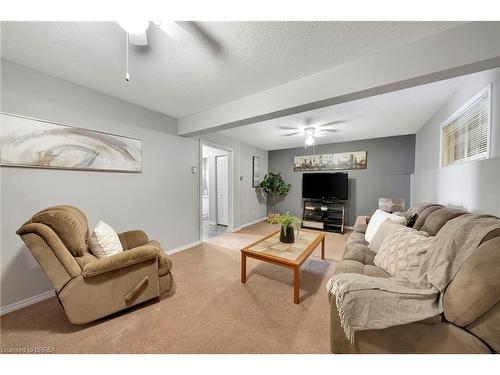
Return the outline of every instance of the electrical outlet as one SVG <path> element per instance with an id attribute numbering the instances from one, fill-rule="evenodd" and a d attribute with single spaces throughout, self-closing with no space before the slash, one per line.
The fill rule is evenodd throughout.
<path id="1" fill-rule="evenodd" d="M 240 176 L 240 182 L 243 181 L 243 176 Z"/>
<path id="2" fill-rule="evenodd" d="M 192 170 L 191 168 L 192 174 L 196 174 L 198 171 L 198 167 L 196 166 L 192 166 Z"/>

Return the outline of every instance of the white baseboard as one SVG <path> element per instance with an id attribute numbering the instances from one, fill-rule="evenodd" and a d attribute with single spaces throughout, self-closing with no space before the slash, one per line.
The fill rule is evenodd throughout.
<path id="1" fill-rule="evenodd" d="M 22 308 L 52 297 L 56 295 L 54 290 L 49 291 L 39 294 L 11 304 L 4 307 L 0 307 L 0 315 L 2 315 Z"/>
<path id="2" fill-rule="evenodd" d="M 194 241 L 196 242 L 189 243 L 173 249 L 168 249 L 170 250 L 166 251 L 169 255 L 185 250 L 198 245 L 201 244 L 201 241 Z"/>
<path id="3" fill-rule="evenodd" d="M 234 228 L 230 231 L 232 232 L 235 232 L 240 230 L 251 225 L 264 221 L 267 219 L 267 215 L 266 217 L 260 218 L 251 222 L 249 222 L 240 226 L 240 227 Z"/>
<path id="4" fill-rule="evenodd" d="M 2 315 L 22 308 L 52 297 L 55 296 L 55 290 L 44 292 L 35 296 L 31 297 L 25 299 L 11 304 L 4 307 L 0 307 L 0 315 Z M 166 252 L 170 255 L 190 248 L 200 244 L 202 241 L 197 241 L 169 250 Z"/>

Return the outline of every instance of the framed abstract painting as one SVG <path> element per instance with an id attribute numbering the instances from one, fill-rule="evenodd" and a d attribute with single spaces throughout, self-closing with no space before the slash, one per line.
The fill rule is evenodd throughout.
<path id="1" fill-rule="evenodd" d="M 6 113 L 1 113 L 0 152 L 0 164 L 4 166 L 87 170 L 130 172 L 142 172 L 142 140 L 100 132 L 33 118 Z"/>

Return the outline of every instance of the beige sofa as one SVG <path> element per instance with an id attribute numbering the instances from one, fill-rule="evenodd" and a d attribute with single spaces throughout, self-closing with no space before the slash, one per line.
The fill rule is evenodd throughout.
<path id="1" fill-rule="evenodd" d="M 500 230 L 495 230 L 486 235 L 473 254 L 468 258 L 445 291 L 443 301 L 444 313 L 435 317 L 414 323 L 377 330 L 358 331 L 355 335 L 355 342 L 351 343 L 347 340 L 341 327 L 334 299 L 330 297 L 331 339 L 331 352 L 336 353 L 484 353 L 499 352 L 500 345 Z M 355 273 L 379 277 L 390 277 L 385 271 L 375 266 L 373 262 L 375 254 L 370 251 L 364 238 L 368 217 L 364 216 L 357 219 L 354 232 L 349 237 L 343 257 L 336 268 L 335 273 Z M 418 216 L 413 228 L 427 232 L 431 235 L 436 235 L 446 222 L 466 212 L 433 204 L 422 204 L 414 207 Z"/>
<path id="2" fill-rule="evenodd" d="M 161 248 L 158 242 L 149 240 L 145 233 L 139 230 L 130 231 L 119 234 L 124 252 L 100 260 L 88 251 L 87 240 L 89 232 L 86 216 L 78 209 L 70 206 L 57 206 L 45 209 L 36 214 L 17 231 L 53 284 L 57 296 L 70 322 L 76 324 L 87 323 L 148 300 L 173 290 L 172 263 L 169 257 Z"/>

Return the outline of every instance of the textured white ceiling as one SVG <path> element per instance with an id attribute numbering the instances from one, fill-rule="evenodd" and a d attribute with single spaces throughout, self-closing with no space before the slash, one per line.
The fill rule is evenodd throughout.
<path id="1" fill-rule="evenodd" d="M 426 123 L 463 83 L 466 77 L 459 77 L 453 79 L 442 81 L 354 101 L 288 116 L 226 130 L 219 132 L 254 146 L 267 150 L 283 149 L 304 146 L 305 135 L 283 136 L 293 132 L 279 127 L 291 127 L 302 129 L 306 127 L 324 124 L 336 121 L 342 122 L 326 127 L 338 131 L 327 133 L 325 137 L 317 138 L 315 143 L 322 144 L 407 134 L 414 134 Z"/>
<path id="2" fill-rule="evenodd" d="M 180 46 L 152 24 L 148 30 L 149 46 L 145 48 L 133 47 L 130 52 L 130 66 L 131 82 L 125 83 L 125 32 L 114 22 L 1 22 L 2 57 L 40 71 L 175 117 L 182 117 L 336 66 L 359 59 L 376 52 L 401 45 L 456 26 L 458 22 L 211 22 L 181 23 L 183 27 L 195 36 L 194 42 Z"/>

